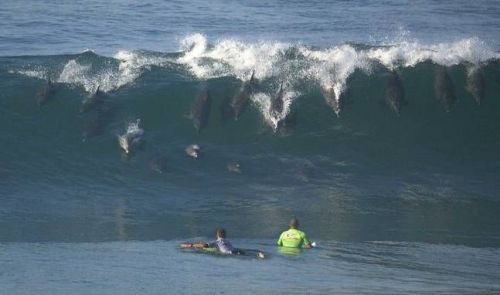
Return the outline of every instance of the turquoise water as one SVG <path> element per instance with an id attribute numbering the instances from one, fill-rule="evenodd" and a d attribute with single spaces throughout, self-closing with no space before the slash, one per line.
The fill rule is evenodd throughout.
<path id="1" fill-rule="evenodd" d="M 498 221 L 500 181 L 499 131 L 500 91 L 499 4 L 494 1 L 465 2 L 401 1 L 371 2 L 324 1 L 318 2 L 199 1 L 177 2 L 88 1 L 83 3 L 12 1 L 0 7 L 0 286 L 11 294 L 79 294 L 250 293 L 364 293 L 368 294 L 437 293 L 500 293 L 500 225 Z M 219 226 L 225 226 L 234 245 L 244 248 L 259 248 L 269 253 L 267 260 L 201 255 L 176 248 L 182 240 L 210 240 Z M 320 247 L 294 255 L 279 252 L 273 244 L 292 216 L 299 217 L 303 229 Z M 142 142 L 127 154 L 118 140 L 135 136 Z M 203 152 L 197 160 L 186 155 L 185 148 L 197 143 Z M 245 89 L 251 89 L 235 120 L 236 99 L 245 97 Z M 206 90 L 210 104 L 200 102 Z M 193 122 L 198 113 L 201 124 Z"/>
<path id="2" fill-rule="evenodd" d="M 176 248 L 178 241 L 169 241 L 142 241 L 91 243 L 16 243 L 0 245 L 0 249 L 10 255 L 2 264 L 5 268 L 2 272 L 4 290 L 10 294 L 135 294 L 139 293 L 158 294 L 197 294 L 201 293 L 218 294 L 226 293 L 249 294 L 262 293 L 267 294 L 340 293 L 344 294 L 375 293 L 387 294 L 418 293 L 431 294 L 440 293 L 453 294 L 482 292 L 487 293 L 497 293 L 500 287 L 498 281 L 499 249 L 413 243 L 373 242 L 353 243 L 335 242 L 319 242 L 319 248 L 294 256 L 281 254 L 265 240 L 234 240 L 233 245 L 243 244 L 267 250 L 268 256 L 263 260 L 249 258 L 216 256 L 187 252 Z"/>

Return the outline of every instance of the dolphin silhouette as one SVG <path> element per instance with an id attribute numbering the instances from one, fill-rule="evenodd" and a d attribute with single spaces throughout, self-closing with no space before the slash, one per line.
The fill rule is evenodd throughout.
<path id="1" fill-rule="evenodd" d="M 450 112 L 452 105 L 456 102 L 456 97 L 454 91 L 453 84 L 448 72 L 447 68 L 444 66 L 438 66 L 436 73 L 435 80 L 435 90 L 436 98 L 442 103 L 444 107 L 446 112 Z"/>
<path id="2" fill-rule="evenodd" d="M 386 101 L 390 108 L 395 111 L 398 116 L 400 115 L 401 106 L 406 104 L 404 90 L 402 82 L 400 77 L 396 70 L 392 71 L 387 79 L 386 90 Z"/>

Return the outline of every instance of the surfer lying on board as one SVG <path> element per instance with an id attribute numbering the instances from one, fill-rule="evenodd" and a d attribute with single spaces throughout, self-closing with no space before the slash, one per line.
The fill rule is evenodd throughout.
<path id="1" fill-rule="evenodd" d="M 182 248 L 194 248 L 199 249 L 214 248 L 222 254 L 245 255 L 245 253 L 243 250 L 234 248 L 231 244 L 226 238 L 226 232 L 224 228 L 218 228 L 216 232 L 216 240 L 212 242 L 208 243 L 201 242 L 191 243 L 183 243 L 179 246 Z M 260 258 L 264 258 L 264 253 L 258 250 L 257 257 Z"/>
<path id="2" fill-rule="evenodd" d="M 289 222 L 289 229 L 281 234 L 277 242 L 278 246 L 290 248 L 311 248 L 315 245 L 309 241 L 305 233 L 299 230 L 299 222 L 297 218 L 292 218 Z"/>

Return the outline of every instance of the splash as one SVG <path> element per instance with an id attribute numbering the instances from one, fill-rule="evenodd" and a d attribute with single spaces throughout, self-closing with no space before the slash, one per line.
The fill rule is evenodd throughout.
<path id="1" fill-rule="evenodd" d="M 248 79 L 248 78 L 254 70 L 256 78 L 262 79 L 273 75 L 275 70 L 274 66 L 282 58 L 285 49 L 289 48 L 289 45 L 283 43 L 275 42 L 246 43 L 231 39 L 224 40 L 217 42 L 214 46 L 210 47 L 205 36 L 201 34 L 194 34 L 187 37 L 181 41 L 181 50 L 185 53 L 177 59 L 178 63 L 186 65 L 193 75 L 201 79 L 215 78 L 223 76 L 234 76 L 242 80 Z"/>
<path id="2" fill-rule="evenodd" d="M 98 86 L 102 92 L 114 91 L 134 82 L 153 66 L 165 68 L 174 65 L 183 67 L 196 79 L 203 80 L 224 77 L 234 77 L 245 82 L 255 70 L 255 77 L 262 82 L 289 81 L 290 85 L 299 85 L 305 81 L 316 83 L 323 91 L 326 101 L 338 116 L 342 111 L 342 99 L 348 87 L 348 79 L 355 71 L 360 70 L 370 74 L 381 65 L 389 70 L 393 70 L 397 68 L 412 67 L 422 62 L 428 61 L 445 66 L 461 64 L 481 65 L 492 59 L 500 59 L 500 54 L 494 51 L 478 38 L 470 38 L 446 43 L 424 44 L 414 39 L 410 39 L 407 33 L 398 36 L 393 44 L 371 47 L 346 44 L 324 48 L 316 48 L 300 44 L 293 44 L 271 41 L 249 42 L 233 39 L 223 39 L 211 44 L 205 35 L 197 33 L 185 37 L 179 42 L 181 53 L 173 55 L 146 52 L 121 50 L 112 58 L 99 57 L 91 52 L 82 53 L 85 57 L 68 60 L 55 81 L 83 87 L 88 93 L 94 93 Z M 15 69 L 10 72 L 40 79 L 47 79 L 50 73 L 61 71 L 41 66 L 30 68 Z"/>
<path id="3" fill-rule="evenodd" d="M 11 74 L 18 74 L 32 78 L 35 78 L 43 80 L 47 80 L 49 77 L 46 69 L 38 68 L 38 69 L 18 70 L 9 70 L 8 72 Z"/>
<path id="4" fill-rule="evenodd" d="M 448 66 L 457 65 L 461 63 L 467 63 L 478 64 L 483 63 L 491 59 L 499 58 L 500 54 L 496 53 L 482 41 L 477 38 L 470 38 L 448 43 L 441 43 L 429 45 L 422 44 L 416 41 L 410 42 L 403 42 L 390 46 L 372 49 L 365 51 L 368 58 L 379 62 L 391 70 L 399 66 L 406 67 L 412 67 L 422 62 L 431 61 L 439 65 Z"/>
<path id="5" fill-rule="evenodd" d="M 430 61 L 440 65 L 448 66 L 464 63 L 480 64 L 500 56 L 479 39 L 475 38 L 464 39 L 454 42 L 426 45 L 414 40 L 409 41 L 408 33 L 398 37 L 396 44 L 378 47 L 362 48 L 347 44 L 325 48 L 313 48 L 302 45 L 273 42 L 263 42 L 247 43 L 232 39 L 219 40 L 212 47 L 204 35 L 197 33 L 186 37 L 180 43 L 183 54 L 175 61 L 185 66 L 196 78 L 205 79 L 232 76 L 245 81 L 254 70 L 255 76 L 261 80 L 270 79 L 287 79 L 293 84 L 305 80 L 317 81 L 325 94 L 325 98 L 338 116 L 341 112 L 342 96 L 347 88 L 348 78 L 357 70 L 361 70 L 367 73 L 371 73 L 376 65 L 382 65 L 390 70 L 400 67 L 412 67 L 421 62 Z M 256 99 L 266 101 L 261 96 Z"/>
<path id="6" fill-rule="evenodd" d="M 331 105 L 337 115 L 341 113 L 341 97 L 346 88 L 347 78 L 357 69 L 361 69 L 367 72 L 371 70 L 371 64 L 364 53 L 355 50 L 355 48 L 349 45 L 342 46 L 324 50 L 313 50 L 303 47 L 299 48 L 300 52 L 310 61 L 310 65 L 307 71 L 308 75 L 319 83 L 324 93 L 333 93 L 335 97 L 331 98 L 327 95 L 324 96 L 330 106 Z M 328 101 L 333 99 L 336 101 Z"/>
<path id="7" fill-rule="evenodd" d="M 131 66 L 129 61 L 122 62 L 117 69 L 113 67 L 106 67 L 99 69 L 97 65 L 91 64 L 82 64 L 76 60 L 70 60 L 64 67 L 57 81 L 61 83 L 65 83 L 82 87 L 89 93 L 94 93 L 99 86 L 100 91 L 107 92 L 115 90 L 125 85 L 134 81 L 141 73 L 141 68 Z"/>
<path id="8" fill-rule="evenodd" d="M 138 119 L 134 122 L 130 122 L 128 125 L 126 132 L 123 134 L 118 136 L 118 142 L 120 146 L 126 154 L 130 154 L 134 148 L 138 146 L 141 143 L 143 134 L 144 134 L 144 130 L 143 129 L 139 127 L 140 121 L 140 119 Z"/>
<path id="9" fill-rule="evenodd" d="M 107 92 L 116 90 L 126 85 L 133 83 L 146 70 L 150 70 L 151 65 L 162 66 L 166 66 L 170 61 L 169 59 L 150 55 L 143 53 L 131 51 L 119 51 L 113 58 L 119 63 L 107 63 L 103 64 L 95 62 L 84 64 L 76 59 L 68 61 L 59 75 L 57 82 L 83 87 L 89 93 L 94 93 L 99 86 L 100 91 Z"/>
<path id="10" fill-rule="evenodd" d="M 171 63 L 171 59 L 164 57 L 153 56 L 146 53 L 137 52 L 133 51 L 120 51 L 113 57 L 120 62 L 116 76 L 116 79 L 113 81 L 115 89 L 116 89 L 133 82 L 146 70 L 150 71 L 151 66 L 168 67 Z"/>
<path id="11" fill-rule="evenodd" d="M 263 121 L 276 133 L 279 127 L 280 122 L 284 120 L 289 115 L 293 101 L 300 95 L 300 93 L 292 90 L 285 90 L 282 97 L 283 101 L 283 107 L 281 112 L 272 109 L 272 100 L 275 99 L 276 94 L 271 95 L 267 93 L 261 92 L 253 94 L 251 97 L 252 102 L 257 106 L 263 118 Z"/>

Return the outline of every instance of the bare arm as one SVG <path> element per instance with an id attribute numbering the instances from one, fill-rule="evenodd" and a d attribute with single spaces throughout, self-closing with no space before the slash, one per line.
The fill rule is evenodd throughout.
<path id="1" fill-rule="evenodd" d="M 313 246 L 312 244 L 307 237 L 305 233 L 304 234 L 302 238 L 303 238 L 303 248 L 309 249 L 314 247 Z"/>

